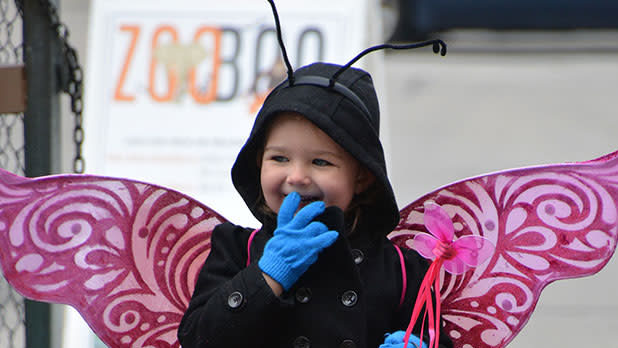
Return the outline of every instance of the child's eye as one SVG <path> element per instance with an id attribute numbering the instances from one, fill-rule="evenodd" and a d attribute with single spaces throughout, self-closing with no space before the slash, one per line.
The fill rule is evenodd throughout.
<path id="1" fill-rule="evenodd" d="M 288 161 L 287 157 L 278 155 L 274 155 L 276 156 L 272 156 L 271 159 L 272 160 L 276 162 L 286 162 Z"/>
<path id="2" fill-rule="evenodd" d="M 319 159 L 315 159 L 311 162 L 315 165 L 320 166 L 327 166 L 332 164 L 329 161 L 322 159 L 317 158 Z"/>

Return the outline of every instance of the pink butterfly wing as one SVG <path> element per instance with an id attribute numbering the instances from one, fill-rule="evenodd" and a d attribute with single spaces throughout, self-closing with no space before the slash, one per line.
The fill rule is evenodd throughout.
<path id="1" fill-rule="evenodd" d="M 36 300 L 68 304 L 76 308 L 103 342 L 112 347 L 178 347 L 176 330 L 193 291 L 197 275 L 210 249 L 210 236 L 212 228 L 225 220 L 207 207 L 180 193 L 160 187 L 130 180 L 84 175 L 63 175 L 28 179 L 0 170 L 0 264 L 7 280 L 24 296 Z"/>
<path id="2" fill-rule="evenodd" d="M 432 201 L 438 204 L 452 216 L 456 236 L 472 235 L 485 237 L 497 247 L 488 260 L 460 275 L 443 274 L 441 292 L 444 326 L 443 331 L 451 337 L 456 348 L 503 348 L 524 326 L 534 309 L 543 288 L 554 280 L 592 275 L 602 269 L 615 251 L 617 241 L 618 163 L 617 152 L 596 160 L 580 163 L 562 164 L 525 168 L 499 172 L 462 181 L 446 186 L 426 195 L 402 209 L 400 224 L 390 237 L 398 245 L 409 248 L 414 246 L 413 237 L 426 231 L 423 221 L 424 203 Z"/>

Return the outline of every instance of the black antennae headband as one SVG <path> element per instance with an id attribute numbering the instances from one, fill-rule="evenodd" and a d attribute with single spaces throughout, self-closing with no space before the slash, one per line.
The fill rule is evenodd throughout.
<path id="1" fill-rule="evenodd" d="M 432 45 L 434 54 L 440 53 L 440 55 L 445 56 L 447 51 L 447 47 L 445 42 L 439 39 L 429 40 L 416 43 L 396 45 L 390 44 L 381 44 L 370 47 L 364 50 L 337 71 L 329 78 L 321 76 L 303 76 L 297 79 L 295 78 L 293 69 L 290 63 L 282 38 L 282 31 L 276 7 L 273 0 L 268 0 L 271 6 L 275 21 L 278 41 L 285 64 L 287 68 L 287 84 L 284 88 L 290 88 L 296 85 L 312 85 L 331 89 L 347 98 L 360 108 L 367 117 L 371 117 L 369 110 L 361 98 L 350 89 L 337 81 L 338 77 L 345 71 L 349 69 L 352 65 L 364 56 L 375 51 L 385 49 L 412 49 L 424 47 Z"/>

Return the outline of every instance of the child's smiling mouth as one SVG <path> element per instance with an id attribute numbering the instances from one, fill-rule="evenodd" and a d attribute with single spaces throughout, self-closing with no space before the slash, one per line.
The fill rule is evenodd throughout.
<path id="1" fill-rule="evenodd" d="M 302 196 L 301 194 L 301 203 L 307 204 L 313 202 L 313 201 L 317 201 L 321 199 L 320 197 L 316 196 Z"/>
<path id="2" fill-rule="evenodd" d="M 315 195 L 311 194 L 303 195 L 302 194 L 300 195 L 301 199 L 299 203 L 298 209 L 302 208 L 307 205 L 313 202 L 323 200 L 322 196 L 320 195 Z"/>

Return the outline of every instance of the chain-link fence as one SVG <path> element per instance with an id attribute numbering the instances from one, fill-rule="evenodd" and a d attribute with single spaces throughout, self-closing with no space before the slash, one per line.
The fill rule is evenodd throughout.
<path id="1" fill-rule="evenodd" d="M 24 148 L 23 113 L 18 114 L 0 114 L 0 167 L 15 173 L 23 175 L 25 170 L 24 153 Z M 0 65 L 10 65 L 23 64 L 22 46 L 22 20 L 13 0 L 0 0 Z"/>
<path id="2" fill-rule="evenodd" d="M 13 348 L 20 348 L 25 347 L 24 299 L 13 290 L 4 279 L 0 276 L 0 347 Z M 25 173 L 24 146 L 24 130 L 23 113 L 17 114 L 0 114 L 0 167 L 21 175 Z M 23 63 L 23 53 L 22 19 L 13 0 L 0 0 L 0 65 L 14 65 Z"/>
<path id="3" fill-rule="evenodd" d="M 52 159 L 58 160 L 60 148 L 59 139 L 63 132 L 52 125 L 59 124 L 58 100 L 62 91 L 70 96 L 71 110 L 75 117 L 73 136 L 75 154 L 73 162 L 74 172 L 83 173 L 84 161 L 81 154 L 81 147 L 83 139 L 82 118 L 82 71 L 75 49 L 68 43 L 69 29 L 60 21 L 55 0 L 0 0 L 0 80 L 0 85 L 4 90 L 0 90 L 0 100 L 9 101 L 12 107 L 0 105 L 0 167 L 23 176 L 39 176 L 55 173 L 58 169 L 52 168 Z M 25 300 L 8 285 L 0 275 L 0 348 L 47 347 L 51 344 L 50 319 L 51 313 L 49 304 Z M 18 83 L 8 78 L 6 72 L 22 71 L 24 64 L 28 73 L 24 75 L 28 90 L 24 107 L 26 112 L 7 114 L 14 111 L 12 103 L 23 97 L 14 97 L 9 92 L 19 91 Z"/>

